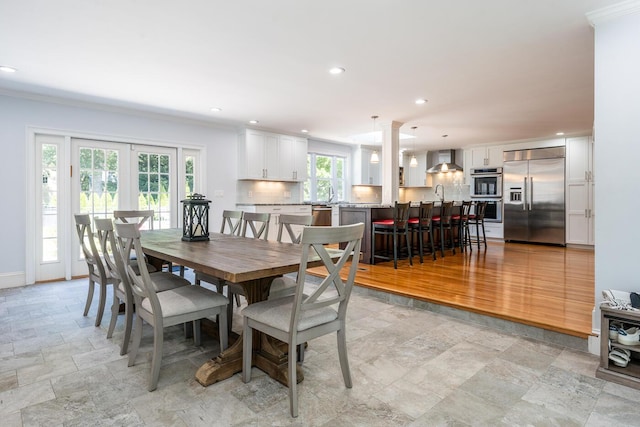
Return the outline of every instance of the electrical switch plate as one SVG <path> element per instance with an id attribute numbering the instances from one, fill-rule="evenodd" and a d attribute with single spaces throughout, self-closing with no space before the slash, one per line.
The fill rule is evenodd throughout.
<path id="1" fill-rule="evenodd" d="M 223 190 L 214 190 L 214 197 L 218 198 L 222 198 L 224 195 L 224 194 Z"/>
<path id="2" fill-rule="evenodd" d="M 291 196 L 291 192 L 289 191 L 285 191 L 284 194 L 284 198 L 290 198 Z"/>
<path id="3" fill-rule="evenodd" d="M 253 197 L 253 193 L 252 191 L 248 191 L 248 197 L 251 198 Z"/>

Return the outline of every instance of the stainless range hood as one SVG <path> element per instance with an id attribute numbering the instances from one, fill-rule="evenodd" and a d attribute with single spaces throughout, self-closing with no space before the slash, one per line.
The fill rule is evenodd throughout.
<path id="1" fill-rule="evenodd" d="M 433 166 L 427 169 L 427 173 L 436 173 L 454 171 L 461 171 L 464 169 L 455 163 L 455 150 L 438 150 L 440 151 L 428 152 L 428 164 Z"/>

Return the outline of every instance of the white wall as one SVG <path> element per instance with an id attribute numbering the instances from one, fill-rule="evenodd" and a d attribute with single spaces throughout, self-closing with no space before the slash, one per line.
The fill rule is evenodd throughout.
<path id="1" fill-rule="evenodd" d="M 638 267 L 640 260 L 640 227 L 634 219 L 640 211 L 640 54 L 640 12 L 635 14 L 595 21 L 595 201 L 597 207 L 595 227 L 595 287 L 596 307 L 602 299 L 601 290 L 609 288 L 640 292 L 640 273 Z M 596 310 L 593 322 L 595 331 L 600 328 L 600 312 Z"/>
<path id="2" fill-rule="evenodd" d="M 207 170 L 207 180 L 205 194 L 213 200 L 210 216 L 214 230 L 220 227 L 214 220 L 221 217 L 222 209 L 234 209 L 236 200 L 237 130 L 232 128 L 215 127 L 206 123 L 149 114 L 52 101 L 44 98 L 27 99 L 11 93 L 0 93 L 0 147 L 3 160 L 0 169 L 0 179 L 4 194 L 0 216 L 0 282 L 23 276 L 25 269 L 25 230 L 32 224 L 27 224 L 24 213 L 27 198 L 33 196 L 33 191 L 25 186 L 27 129 L 31 127 L 107 137 L 129 138 L 206 147 L 207 157 L 203 162 Z M 223 198 L 213 198 L 215 190 L 222 190 Z M 5 285 L 15 286 L 25 283 L 5 283 Z"/>

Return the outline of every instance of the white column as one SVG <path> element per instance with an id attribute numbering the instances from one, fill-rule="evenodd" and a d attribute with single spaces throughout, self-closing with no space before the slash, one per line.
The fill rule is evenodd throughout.
<path id="1" fill-rule="evenodd" d="M 389 121 L 391 122 L 381 123 L 382 133 L 382 183 L 381 204 L 392 204 L 399 199 L 399 130 L 403 123 L 395 121 Z"/>

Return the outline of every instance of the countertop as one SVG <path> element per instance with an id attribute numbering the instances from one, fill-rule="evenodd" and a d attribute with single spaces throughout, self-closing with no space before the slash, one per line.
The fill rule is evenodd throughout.
<path id="1" fill-rule="evenodd" d="M 309 203 L 236 203 L 236 206 L 301 206 L 310 205 Z"/>

